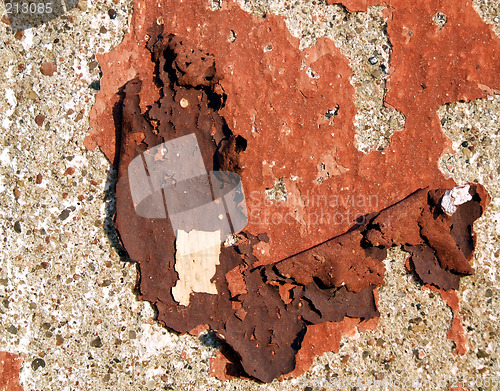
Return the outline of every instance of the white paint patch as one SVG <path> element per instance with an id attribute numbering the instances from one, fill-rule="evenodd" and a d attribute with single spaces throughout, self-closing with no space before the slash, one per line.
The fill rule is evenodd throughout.
<path id="1" fill-rule="evenodd" d="M 2 126 L 5 130 L 9 130 L 11 126 L 12 122 L 13 121 L 9 120 L 6 116 L 6 118 L 4 118 L 2 122 Z"/>
<path id="2" fill-rule="evenodd" d="M 176 284 L 172 289 L 172 294 L 175 300 L 180 304 L 185 306 L 189 306 L 190 294 L 193 292 L 214 294 L 218 294 L 215 284 L 210 281 L 215 273 L 216 267 L 219 263 L 220 247 L 221 247 L 220 236 L 220 231 L 210 232 L 193 230 L 189 232 L 178 230 L 176 233 L 176 260 L 175 269 L 178 274 L 179 278 Z"/>
<path id="3" fill-rule="evenodd" d="M 8 117 L 12 115 L 17 105 L 17 99 L 16 99 L 14 91 L 11 89 L 6 89 L 5 92 L 5 98 L 10 106 L 4 114 Z"/>
<path id="4" fill-rule="evenodd" d="M 3 167 L 9 165 L 11 160 L 8 153 L 9 152 L 9 148 L 8 147 L 4 149 L 0 155 L 0 161 Z"/>
<path id="5" fill-rule="evenodd" d="M 441 202 L 441 206 L 443 210 L 446 214 L 451 215 L 456 212 L 457 208 L 455 207 L 473 199 L 469 192 L 470 185 L 464 185 L 462 186 L 456 186 L 451 190 L 447 190 Z"/>
<path id="6" fill-rule="evenodd" d="M 135 342 L 136 348 L 140 353 L 141 359 L 145 360 L 151 357 L 162 355 L 173 345 L 175 338 L 173 334 L 167 332 L 156 325 L 145 324 L 141 325 L 142 331 L 143 332 L 138 334 L 138 338 Z"/>
<path id="7" fill-rule="evenodd" d="M 34 36 L 32 28 L 24 30 L 24 38 L 22 42 L 21 43 L 24 49 L 24 50 L 28 50 L 33 44 L 33 38 Z"/>

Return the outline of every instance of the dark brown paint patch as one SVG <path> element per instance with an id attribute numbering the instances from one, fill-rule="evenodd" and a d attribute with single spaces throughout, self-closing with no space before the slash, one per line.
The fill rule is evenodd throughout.
<path id="1" fill-rule="evenodd" d="M 431 282 L 439 287 L 458 286 L 459 275 L 473 273 L 468 261 L 474 241 L 469 231 L 472 223 L 482 212 L 487 197 L 479 185 L 471 185 L 474 200 L 459 207 L 458 220 L 443 213 L 438 205 L 444 190 L 421 189 L 386 209 L 366 216 L 345 233 L 273 264 L 262 265 L 255 253 L 259 245 L 269 242 L 269 236 L 242 232 L 234 246 L 222 248 L 214 279 L 218 294 L 191 293 L 189 306 L 179 305 L 170 293 L 178 278 L 175 268 L 175 235 L 168 219 L 146 219 L 135 214 L 129 186 L 127 168 L 131 160 L 143 151 L 165 141 L 195 132 L 207 170 L 222 169 L 244 173 L 251 168 L 242 168 L 240 157 L 245 151 L 237 147 L 238 139 L 219 112 L 224 105 L 225 95 L 217 93 L 220 77 L 213 57 L 173 35 L 162 34 L 159 30 L 147 46 L 151 51 L 159 97 L 146 112 L 141 111 L 140 97 L 143 82 L 137 78 L 126 83 L 115 106 L 120 145 L 116 224 L 125 247 L 132 259 L 140 262 L 142 298 L 157 305 L 159 321 L 179 332 L 189 332 L 201 325 L 209 325 L 233 352 L 233 362 L 250 376 L 266 383 L 285 374 L 303 370 L 310 360 L 312 335 L 322 335 L 322 328 L 338 329 L 328 341 L 334 349 L 345 325 L 379 317 L 374 289 L 383 284 L 384 266 L 382 262 L 389 246 L 404 246 L 411 254 L 417 276 L 430 269 L 430 277 L 421 277 L 424 282 Z M 215 360 L 213 373 L 223 378 L 221 360 Z M 466 232 L 451 232 L 453 221 Z M 301 367 L 296 366 L 298 351 Z"/>

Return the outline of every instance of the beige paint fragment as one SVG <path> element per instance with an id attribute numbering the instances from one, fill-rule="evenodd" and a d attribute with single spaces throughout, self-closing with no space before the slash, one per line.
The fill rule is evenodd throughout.
<path id="1" fill-rule="evenodd" d="M 219 263 L 220 248 L 221 244 L 220 239 L 220 231 L 210 232 L 193 230 L 189 232 L 178 230 L 176 234 L 176 258 L 175 269 L 178 274 L 179 278 L 172 290 L 172 294 L 175 301 L 182 305 L 189 306 L 190 294 L 193 292 L 214 294 L 218 293 L 215 284 L 210 281 L 215 274 L 216 268 Z"/>

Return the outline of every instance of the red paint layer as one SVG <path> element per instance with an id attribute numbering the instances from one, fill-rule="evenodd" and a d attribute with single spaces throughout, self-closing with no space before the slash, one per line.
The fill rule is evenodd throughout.
<path id="1" fill-rule="evenodd" d="M 431 289 L 439 293 L 445 303 L 449 306 L 452 311 L 453 317 L 452 323 L 447 335 L 447 338 L 451 340 L 455 343 L 456 347 L 453 354 L 459 355 L 463 355 L 467 353 L 469 349 L 467 336 L 464 328 L 462 324 L 462 317 L 460 314 L 460 310 L 458 294 L 455 290 L 445 290 L 430 286 Z"/>
<path id="2" fill-rule="evenodd" d="M 385 208 L 419 188 L 431 184 L 436 187 L 451 187 L 452 181 L 445 179 L 438 169 L 437 161 L 450 144 L 441 131 L 436 111 L 440 105 L 460 99 L 473 99 L 487 95 L 478 84 L 500 88 L 495 76 L 499 73 L 498 40 L 477 15 L 469 2 L 449 2 L 439 7 L 437 1 L 427 1 L 417 7 L 402 1 L 391 3 L 393 12 L 388 22 L 388 30 L 393 48 L 387 104 L 400 110 L 406 117 L 406 128 L 394 135 L 388 149 L 366 155 L 356 150 L 354 143 L 354 91 L 349 82 L 351 72 L 347 60 L 329 39 L 320 39 L 316 45 L 303 52 L 298 49 L 298 40 L 290 35 L 282 18 L 270 15 L 264 19 L 249 15 L 231 2 L 226 2 L 222 10 L 210 11 L 203 0 L 186 2 L 160 2 L 161 8 L 140 2 L 136 6 L 130 33 L 116 50 L 98 57 L 103 69 L 102 89 L 92 112 L 93 137 L 112 161 L 115 155 L 115 134 L 112 111 L 116 91 L 127 81 L 137 75 L 142 79 L 141 107 L 145 108 L 157 98 L 157 91 L 153 84 L 150 55 L 145 46 L 148 30 L 161 14 L 157 9 L 169 9 L 168 18 L 164 17 L 165 31 L 183 36 L 188 32 L 190 42 L 214 55 L 223 78 L 220 83 L 228 98 L 222 113 L 232 130 L 248 139 L 248 148 L 241 161 L 247 170 L 242 175 L 250 212 L 249 230 L 253 233 L 267 232 L 271 243 L 259 257 L 261 263 L 269 263 L 310 247 L 347 230 L 356 216 Z M 319 185 L 316 181 L 319 164 L 335 150 L 337 163 L 348 170 Z M 285 204 L 272 204 L 265 200 L 264 189 L 273 187 L 277 178 L 283 178 L 290 200 Z M 437 11 L 445 12 L 448 21 L 441 31 L 431 19 Z M 322 76 L 318 79 L 310 79 L 301 67 L 303 61 Z M 332 124 L 322 114 L 339 105 L 339 113 Z M 232 30 L 238 36 L 234 42 L 227 40 Z M 362 202 L 349 202 L 359 196 Z M 263 52 L 269 44 L 274 50 Z"/>
<path id="3" fill-rule="evenodd" d="M 360 323 L 360 319 L 346 318 L 342 321 L 338 322 L 327 322 L 309 326 L 302 342 L 301 348 L 297 354 L 296 358 L 297 362 L 294 370 L 284 377 L 295 377 L 301 375 L 309 369 L 313 362 L 314 358 L 323 354 L 329 351 L 335 352 L 339 352 L 341 337 L 355 331 L 356 326 Z"/>
<path id="4" fill-rule="evenodd" d="M 16 354 L 11 353 L 7 352 L 0 352 L 0 391 L 23 391 L 24 389 L 20 384 L 19 376 L 21 367 L 23 360 L 21 357 Z"/>

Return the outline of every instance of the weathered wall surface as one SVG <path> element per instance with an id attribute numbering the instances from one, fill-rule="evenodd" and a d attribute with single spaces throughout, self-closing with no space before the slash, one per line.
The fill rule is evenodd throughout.
<path id="1" fill-rule="evenodd" d="M 248 71 L 249 96 L 280 77 L 278 62 L 286 54 L 273 49 L 284 44 L 306 64 L 296 75 L 312 89 L 327 89 L 326 75 L 337 72 L 343 75 L 334 87 L 341 97 L 327 94 L 311 108 L 317 109 L 319 129 L 329 128 L 328 112 L 339 131 L 322 135 L 317 146 L 329 151 L 324 141 L 334 136 L 351 140 L 333 157 L 321 155 L 302 174 L 314 172 L 330 188 L 332 180 L 321 171 L 322 164 L 354 170 L 353 156 L 366 161 L 359 170 L 374 175 L 382 165 L 393 164 L 403 185 L 416 186 L 415 181 L 441 183 L 477 181 L 486 187 L 492 198 L 485 215 L 475 224 L 479 246 L 472 262 L 476 275 L 462 279 L 459 313 L 467 340 L 465 355 L 454 355 L 455 343 L 446 338 L 453 314 L 437 292 L 422 289 L 404 267 L 406 254 L 392 249 L 386 260 L 385 286 L 378 290 L 380 318 L 377 330 L 359 332 L 351 328 L 347 337 L 339 338 L 338 353 L 327 353 L 314 361 L 311 369 L 297 378 L 260 386 L 249 380 L 233 380 L 223 383 L 208 375 L 210 358 L 216 355 L 216 343 L 208 333 L 199 338 L 174 335 L 155 323 L 153 308 L 133 295 L 138 272 L 135 264 L 128 262 L 112 228 L 114 171 L 102 153 L 91 148 L 89 118 L 102 68 L 95 56 L 115 48 L 128 30 L 133 7 L 130 2 L 80 2 L 76 8 L 47 24 L 14 34 L 5 22 L 0 23 L 1 44 L 0 105 L 0 189 L 2 248 L 0 255 L 0 350 L 23 356 L 20 378 L 24 389 L 256 389 L 335 388 L 340 378 L 349 390 L 359 381 L 432 379 L 440 383 L 435 389 L 448 390 L 448 378 L 461 376 L 483 382 L 483 389 L 496 389 L 485 382 L 499 373 L 498 303 L 500 242 L 498 117 L 498 71 L 490 67 L 498 63 L 498 5 L 491 1 L 464 2 L 463 9 L 392 5 L 367 9 L 370 2 L 346 2 L 344 7 L 320 3 L 250 2 L 227 9 L 227 2 L 207 2 L 206 8 L 237 19 L 252 13 L 258 22 L 280 29 L 281 35 L 256 30 L 252 33 L 269 38 L 271 47 L 259 48 L 275 68 L 264 80 Z M 296 109 L 282 107 L 280 94 L 267 101 L 285 114 L 255 116 L 254 134 L 271 123 L 283 131 L 275 138 L 286 143 L 287 131 L 299 132 Z M 265 158 L 269 165 L 258 180 L 265 180 L 264 188 L 271 188 L 282 176 L 288 192 L 300 192 L 280 166 L 280 142 L 276 146 Z M 253 112 L 243 112 L 242 105 L 226 108 L 251 136 Z M 227 33 L 205 44 L 231 46 L 231 25 Z M 326 67 L 324 53 L 336 59 L 336 70 Z M 115 75 L 127 81 L 141 69 L 129 69 L 131 73 Z M 163 19 L 180 30 L 187 21 Z M 424 174 L 427 158 L 435 162 L 435 170 Z M 252 38 L 251 34 L 236 31 L 235 41 Z M 398 198 L 390 192 L 381 201 L 388 205 Z M 445 52 L 433 44 L 455 42 Z M 434 66 L 425 63 L 436 56 L 442 59 Z M 285 125 L 277 123 L 288 115 L 294 118 Z M 319 233 L 311 242 L 327 238 L 327 233 Z M 128 44 L 145 38 L 128 36 Z M 426 114 L 429 118 L 423 122 L 415 121 Z M 415 175 L 405 176 L 411 166 Z M 417 63 L 422 72 L 412 72 Z"/>

